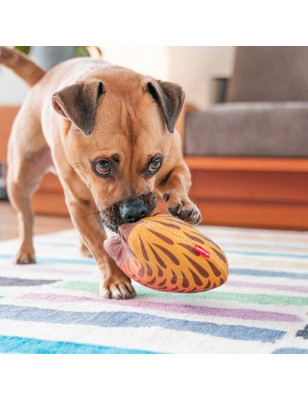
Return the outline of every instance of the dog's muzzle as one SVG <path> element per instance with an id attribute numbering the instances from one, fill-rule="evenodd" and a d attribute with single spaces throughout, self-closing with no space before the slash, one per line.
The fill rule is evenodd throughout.
<path id="1" fill-rule="evenodd" d="M 135 199 L 128 202 L 126 202 L 120 205 L 119 209 L 119 213 L 124 223 L 131 223 L 136 222 L 141 219 L 144 218 L 150 214 L 151 210 L 149 206 L 139 199 Z"/>
<path id="2" fill-rule="evenodd" d="M 133 223 L 137 221 L 150 215 L 154 210 L 157 204 L 157 197 L 152 193 L 148 193 L 150 194 L 143 195 L 120 202 L 116 203 L 112 206 L 105 209 L 101 211 L 102 219 L 104 224 L 110 229 L 116 232 L 119 226 L 126 223 Z"/>

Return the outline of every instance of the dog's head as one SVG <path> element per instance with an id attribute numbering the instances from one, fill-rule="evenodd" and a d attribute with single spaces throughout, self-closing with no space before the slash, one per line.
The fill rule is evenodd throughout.
<path id="1" fill-rule="evenodd" d="M 170 147 L 172 134 L 184 100 L 184 94 L 181 87 L 175 84 L 156 80 L 152 78 L 143 76 L 123 68 L 114 67 L 110 72 L 69 86 L 54 94 L 52 99 L 54 108 L 67 122 L 63 140 L 65 155 L 68 161 L 89 188 L 106 225 L 114 230 L 123 223 L 134 222 L 148 215 L 154 210 L 157 200 L 153 192 L 155 179 L 159 171 L 163 171 Z"/>

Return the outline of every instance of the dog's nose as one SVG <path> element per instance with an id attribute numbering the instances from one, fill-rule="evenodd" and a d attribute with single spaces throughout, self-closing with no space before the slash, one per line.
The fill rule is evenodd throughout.
<path id="1" fill-rule="evenodd" d="M 122 204 L 119 211 L 120 211 L 120 215 L 124 223 L 132 223 L 137 221 L 149 215 L 150 212 L 146 204 L 139 200 L 131 200 L 133 201 L 126 202 Z"/>

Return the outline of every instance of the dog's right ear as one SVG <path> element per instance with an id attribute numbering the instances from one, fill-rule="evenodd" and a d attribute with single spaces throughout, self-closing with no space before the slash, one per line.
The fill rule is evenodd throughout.
<path id="1" fill-rule="evenodd" d="M 52 100 L 53 108 L 62 116 L 69 119 L 86 135 L 90 135 L 94 129 L 97 106 L 99 99 L 105 91 L 103 83 L 99 80 L 94 80 L 87 82 L 82 82 L 66 87 L 53 95 Z"/>
<path id="2" fill-rule="evenodd" d="M 184 103 L 185 96 L 182 87 L 174 83 L 151 79 L 147 84 L 147 91 L 151 94 L 153 98 L 160 108 L 168 128 L 169 132 L 174 133 L 175 125 L 180 113 Z"/>

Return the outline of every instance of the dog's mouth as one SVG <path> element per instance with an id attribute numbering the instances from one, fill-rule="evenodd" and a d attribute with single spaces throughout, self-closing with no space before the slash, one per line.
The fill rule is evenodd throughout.
<path id="1" fill-rule="evenodd" d="M 125 221 L 121 213 L 121 209 L 126 202 L 127 204 L 127 199 L 126 201 L 118 202 L 109 207 L 106 208 L 100 211 L 103 223 L 106 227 L 114 232 L 118 232 L 119 227 L 124 224 L 129 222 Z M 147 207 L 147 215 L 149 215 L 153 212 L 156 207 L 157 203 L 157 198 L 154 193 L 150 192 L 150 193 L 136 197 L 132 200 L 141 202 Z"/>

